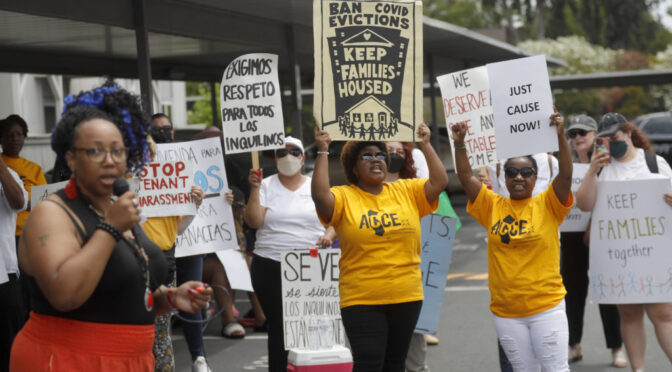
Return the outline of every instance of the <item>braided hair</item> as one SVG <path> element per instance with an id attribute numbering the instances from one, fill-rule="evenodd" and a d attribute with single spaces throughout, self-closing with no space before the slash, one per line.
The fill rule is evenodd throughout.
<path id="1" fill-rule="evenodd" d="M 102 118 L 116 124 L 123 137 L 125 147 L 129 149 L 126 171 L 131 174 L 137 174 L 149 159 L 150 154 L 147 139 L 151 129 L 149 117 L 142 109 L 140 97 L 122 88 L 112 81 L 108 81 L 102 86 L 89 91 L 81 92 L 75 96 L 71 95 L 66 96 L 64 100 L 64 108 L 61 119 L 52 133 L 52 147 L 57 155 L 57 159 L 54 171 L 54 180 L 61 180 L 69 178 L 70 174 L 69 168 L 65 164 L 65 153 L 72 145 L 75 127 L 80 123 L 95 118 Z M 84 106 L 90 110 L 77 109 Z"/>

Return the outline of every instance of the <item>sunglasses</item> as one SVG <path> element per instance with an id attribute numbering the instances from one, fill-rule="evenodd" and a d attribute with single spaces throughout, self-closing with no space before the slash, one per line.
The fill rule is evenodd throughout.
<path id="1" fill-rule="evenodd" d="M 377 152 L 374 154 L 370 152 L 367 152 L 360 155 L 360 159 L 364 161 L 370 161 L 374 160 L 374 158 L 378 160 L 385 161 L 387 160 L 387 153 L 380 151 L 382 152 Z"/>
<path id="2" fill-rule="evenodd" d="M 582 137 L 587 136 L 585 135 L 589 132 L 588 131 L 581 129 L 575 129 L 577 130 L 572 130 L 567 133 L 569 134 L 567 134 L 570 139 L 573 139 L 578 135 Z"/>
<path id="3" fill-rule="evenodd" d="M 295 157 L 300 157 L 298 156 L 302 155 L 302 151 L 300 149 L 294 148 L 290 148 L 292 149 L 277 149 L 275 153 L 277 158 L 282 158 L 289 154 Z"/>
<path id="4" fill-rule="evenodd" d="M 156 134 L 164 132 L 169 132 L 173 129 L 172 126 L 168 125 L 160 127 L 153 127 L 151 128 L 151 132 Z"/>
<path id="5" fill-rule="evenodd" d="M 505 176 L 509 178 L 514 178 L 519 174 L 524 178 L 528 178 L 536 174 L 536 170 L 534 168 L 530 167 L 524 167 L 519 169 L 514 167 L 507 167 L 505 170 Z"/>

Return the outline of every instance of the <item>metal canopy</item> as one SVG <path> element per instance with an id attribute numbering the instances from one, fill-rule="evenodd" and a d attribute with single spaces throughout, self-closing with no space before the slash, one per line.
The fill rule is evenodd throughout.
<path id="1" fill-rule="evenodd" d="M 280 70 L 287 75 L 290 70 L 290 57 L 287 45 L 287 26 L 292 25 L 296 61 L 301 67 L 302 85 L 312 86 L 313 64 L 312 0 L 183 0 L 144 0 L 146 18 L 153 79 L 219 81 L 224 67 L 234 58 L 244 53 L 267 52 L 280 54 Z M 110 75 L 116 77 L 138 77 L 138 67 L 133 13 L 133 0 L 99 1 L 59 0 L 0 0 L 0 71 L 62 74 L 69 75 Z M 486 63 L 532 55 L 516 47 L 459 27 L 424 17 L 424 52 L 434 58 L 434 74 L 438 75 Z M 561 65 L 563 61 L 549 60 L 550 64 Z"/>

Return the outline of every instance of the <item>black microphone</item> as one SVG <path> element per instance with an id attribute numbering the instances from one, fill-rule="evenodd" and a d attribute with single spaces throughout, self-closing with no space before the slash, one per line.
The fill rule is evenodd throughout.
<path id="1" fill-rule="evenodd" d="M 119 197 L 130 190 L 130 186 L 125 178 L 117 178 L 113 184 L 113 192 L 115 196 Z M 141 233 L 141 229 L 140 226 L 136 223 L 131 229 L 137 241 Z"/>

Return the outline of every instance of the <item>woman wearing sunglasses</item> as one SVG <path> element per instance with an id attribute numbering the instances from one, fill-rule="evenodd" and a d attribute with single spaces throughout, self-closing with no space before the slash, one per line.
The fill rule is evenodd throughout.
<path id="1" fill-rule="evenodd" d="M 515 371 L 533 371 L 541 369 L 545 371 L 568 371 L 568 330 L 564 299 L 566 293 L 560 273 L 558 228 L 573 204 L 573 197 L 570 189 L 572 177 L 572 162 L 569 147 L 565 138 L 563 117 L 556 111 L 551 117 L 551 125 L 556 126 L 559 149 L 559 172 L 546 191 L 533 197 L 532 193 L 536 182 L 537 164 L 531 156 L 509 158 L 504 165 L 505 179 L 510 198 L 493 193 L 472 174 L 464 142 L 467 126 L 462 123 L 452 126 L 457 174 L 469 199 L 467 210 L 488 232 L 489 287 L 491 294 L 490 306 L 499 340 Z"/>
<path id="2" fill-rule="evenodd" d="M 315 129 L 316 144 L 318 151 L 312 183 L 313 197 L 321 222 L 335 227 L 341 245 L 340 276 L 339 282 L 341 315 L 353 354 L 354 371 L 403 371 L 410 340 L 420 312 L 423 296 L 420 267 L 420 218 L 437 209 L 440 192 L 447 186 L 448 178 L 443 165 L 429 142 L 430 129 L 423 123 L 418 126 L 417 135 L 420 140 L 420 147 L 427 160 L 430 177 L 417 179 L 401 179 L 391 183 L 385 183 L 390 161 L 383 142 L 347 142 L 341 153 L 341 164 L 350 185 L 330 187 L 327 155 L 331 139 L 326 131 Z"/>
<path id="3" fill-rule="evenodd" d="M 578 232 L 561 232 L 561 272 L 567 292 L 565 299 L 569 330 L 569 354 L 568 358 L 570 363 L 581 360 L 583 356 L 580 343 L 582 338 L 584 311 L 588 287 L 588 273 L 589 252 L 588 243 L 589 239 L 587 230 Z M 589 164 L 598 128 L 596 121 L 587 115 L 576 115 L 569 122 L 567 128 L 567 134 L 575 163 Z M 622 368 L 628 366 L 622 344 L 619 315 L 616 305 L 606 304 L 600 304 L 599 309 L 606 341 L 607 347 L 612 350 L 612 366 Z"/>
<path id="4" fill-rule="evenodd" d="M 251 169 L 248 177 L 251 188 L 250 195 L 244 217 L 245 222 L 252 228 L 257 228 L 255 245 L 251 268 L 252 284 L 268 322 L 268 347 L 269 371 L 285 371 L 287 367 L 287 354 L 284 345 L 282 310 L 281 267 L 280 263 L 282 252 L 319 246 L 331 246 L 336 236 L 333 228 L 325 228 L 318 219 L 311 196 L 311 178 L 302 174 L 301 170 L 305 161 L 303 144 L 299 139 L 289 136 L 285 140 L 285 148 L 275 150 L 278 174 L 262 179 L 261 170 Z"/>

